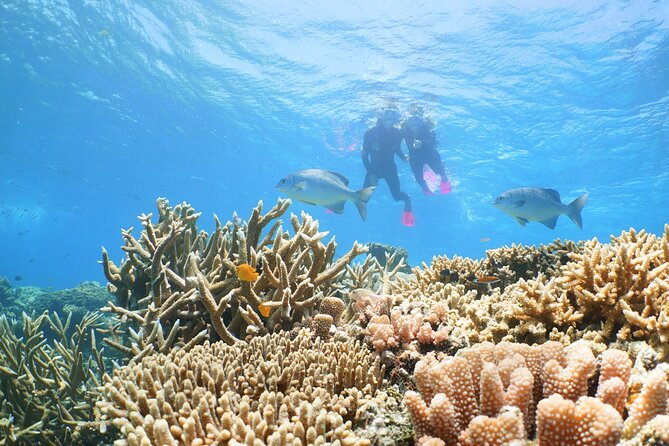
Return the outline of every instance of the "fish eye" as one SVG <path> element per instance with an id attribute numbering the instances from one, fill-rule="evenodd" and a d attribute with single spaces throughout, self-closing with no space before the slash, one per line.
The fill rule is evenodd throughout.
<path id="1" fill-rule="evenodd" d="M 287 181 L 285 178 L 280 181 L 281 184 L 285 184 Z"/>

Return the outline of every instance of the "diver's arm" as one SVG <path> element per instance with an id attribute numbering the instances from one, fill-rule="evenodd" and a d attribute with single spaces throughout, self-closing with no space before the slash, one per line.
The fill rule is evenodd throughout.
<path id="1" fill-rule="evenodd" d="M 365 133 L 363 141 L 363 145 L 361 151 L 361 155 L 363 164 L 366 170 L 369 170 L 371 164 L 370 160 L 369 143 L 368 133 Z"/>
<path id="2" fill-rule="evenodd" d="M 395 154 L 403 161 L 408 161 L 409 157 L 409 156 L 403 153 L 401 146 L 401 142 L 403 140 L 400 140 L 400 142 L 396 145 Z"/>

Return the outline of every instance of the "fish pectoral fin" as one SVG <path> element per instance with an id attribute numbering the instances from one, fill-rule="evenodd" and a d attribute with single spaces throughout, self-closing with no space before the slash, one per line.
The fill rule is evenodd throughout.
<path id="1" fill-rule="evenodd" d="M 302 181 L 296 184 L 295 184 L 294 188 L 299 191 L 305 190 L 307 183 L 306 181 Z"/>
<path id="2" fill-rule="evenodd" d="M 541 223 L 548 227 L 548 228 L 553 229 L 555 228 L 558 217 L 559 216 L 554 216 L 556 217 L 553 217 L 539 222 Z"/>
<path id="3" fill-rule="evenodd" d="M 342 202 L 331 204 L 333 205 L 326 206 L 328 209 L 337 214 L 342 214 L 344 213 L 344 209 L 345 201 L 340 201 Z"/>
<path id="4" fill-rule="evenodd" d="M 524 218 L 519 217 L 515 217 L 515 219 L 520 225 L 524 227 L 528 222 L 528 220 Z"/>
<path id="5" fill-rule="evenodd" d="M 519 208 L 517 207 L 521 207 L 525 204 L 525 200 L 519 200 L 514 202 L 514 207 Z"/>

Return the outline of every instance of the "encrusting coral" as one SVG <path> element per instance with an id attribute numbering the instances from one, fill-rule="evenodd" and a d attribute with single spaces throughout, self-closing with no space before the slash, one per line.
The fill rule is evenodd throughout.
<path id="1" fill-rule="evenodd" d="M 47 445 L 86 444 L 96 438 L 93 411 L 100 379 L 105 370 L 102 350 L 97 350 L 93 329 L 97 327 L 100 314 L 87 313 L 73 331 L 70 326 L 70 317 L 63 323 L 57 313 L 50 314 L 46 312 L 34 318 L 24 313 L 21 324 L 0 315 L 0 445 L 23 445 L 40 444 Z M 49 340 L 45 335 L 48 326 L 55 337 Z M 90 345 L 85 344 L 90 334 Z M 90 353 L 85 355 L 84 350 Z"/>
<path id="2" fill-rule="evenodd" d="M 522 279 L 530 279 L 542 274 L 550 276 L 559 274 L 560 266 L 569 261 L 568 254 L 581 251 L 581 246 L 570 241 L 563 241 L 556 239 L 552 244 L 536 246 L 524 246 L 514 244 L 510 247 L 503 247 L 486 251 L 486 258 L 478 260 L 456 256 L 451 257 L 441 256 L 434 257 L 430 266 L 423 262 L 421 267 L 413 268 L 414 277 L 397 283 L 394 291 L 405 296 L 415 295 L 416 290 L 426 296 L 440 289 L 431 287 L 436 283 L 458 283 L 466 286 L 467 290 L 479 288 L 474 280 L 479 277 L 494 276 L 499 278 L 502 284 L 510 284 Z"/>
<path id="3" fill-rule="evenodd" d="M 301 218 L 291 214 L 290 223 L 294 234 L 283 229 L 280 218 L 290 206 L 290 200 L 280 200 L 266 214 L 262 214 L 262 201 L 253 211 L 247 223 L 229 222 L 223 226 L 215 215 L 216 229 L 210 234 L 198 230 L 196 224 L 200 214 L 185 202 L 172 208 L 164 198 L 157 201 L 159 216 L 157 224 L 151 221 L 151 214 L 139 216 L 144 228 L 139 238 L 132 236 L 132 229 L 122 231 L 126 257 L 119 267 L 114 264 L 103 249 L 103 265 L 110 289 L 116 296 L 116 303 L 110 302 L 104 310 L 115 313 L 121 321 L 109 331 L 115 335 L 105 341 L 137 361 L 152 351 L 168 353 L 173 346 L 189 347 L 206 341 L 224 340 L 228 344 L 281 329 L 288 329 L 315 313 L 321 298 L 337 291 L 332 285 L 353 259 L 367 250 L 356 242 L 347 253 L 335 260 L 336 243 L 333 238 L 325 245 L 320 241 L 327 236 L 327 232 L 319 232 L 318 222 L 303 212 Z M 240 279 L 235 268 L 243 263 L 259 269 L 259 277 L 253 282 Z M 125 324 L 131 344 L 122 342 Z"/>
<path id="4" fill-rule="evenodd" d="M 296 334 L 285 332 L 262 336 L 230 346 L 222 342 L 197 346 L 189 351 L 174 350 L 167 355 L 157 354 L 143 358 L 140 362 L 115 370 L 112 378 L 107 378 L 104 388 L 105 400 L 98 403 L 101 414 L 119 427 L 124 439 L 116 444 L 141 445 L 201 445 L 205 444 L 290 445 L 322 444 L 341 445 L 360 445 L 371 444 L 353 433 L 353 426 L 382 383 L 384 368 L 370 351 L 358 342 L 314 339 L 309 331 L 303 330 Z"/>

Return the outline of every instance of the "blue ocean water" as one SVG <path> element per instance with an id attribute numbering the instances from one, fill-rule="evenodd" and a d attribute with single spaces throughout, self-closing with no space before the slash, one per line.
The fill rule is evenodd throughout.
<path id="1" fill-rule="evenodd" d="M 364 132 L 386 100 L 395 100 L 403 110 L 414 101 L 423 104 L 437 123 L 438 146 L 455 190 L 446 196 L 424 197 L 413 179 L 408 165 L 398 161 L 402 188 L 413 196 L 416 224 L 411 229 L 400 225 L 401 203 L 394 202 L 383 182 L 370 201 L 367 221 L 363 223 L 350 203 L 344 215 L 326 214 L 322 208 L 294 202 L 292 212 L 309 211 L 337 239 L 342 253 L 356 240 L 405 246 L 413 266 L 438 254 L 482 257 L 486 249 L 513 243 L 536 244 L 561 239 L 607 238 L 631 227 L 659 233 L 669 221 L 669 1 L 571 1 L 399 2 L 371 1 L 303 2 L 289 1 L 199 2 L 192 1 L 136 2 L 125 1 L 3 0 L 0 4 L 0 273 L 21 284 L 66 288 L 85 280 L 105 281 L 98 263 L 103 245 L 115 260 L 122 258 L 120 228 L 142 228 L 135 216 L 155 211 L 156 197 L 167 197 L 173 205 L 186 200 L 202 213 L 198 225 L 211 230 L 214 212 L 224 221 L 235 211 L 246 218 L 259 199 L 269 208 L 280 195 L 274 187 L 282 176 L 298 169 L 318 167 L 341 172 L 358 188 L 365 176 L 359 153 Z M 587 190 L 591 198 L 583 213 L 582 231 L 563 215 L 553 231 L 535 222 L 523 228 L 490 204 L 504 190 L 523 186 L 554 187 L 567 203 Z"/>

